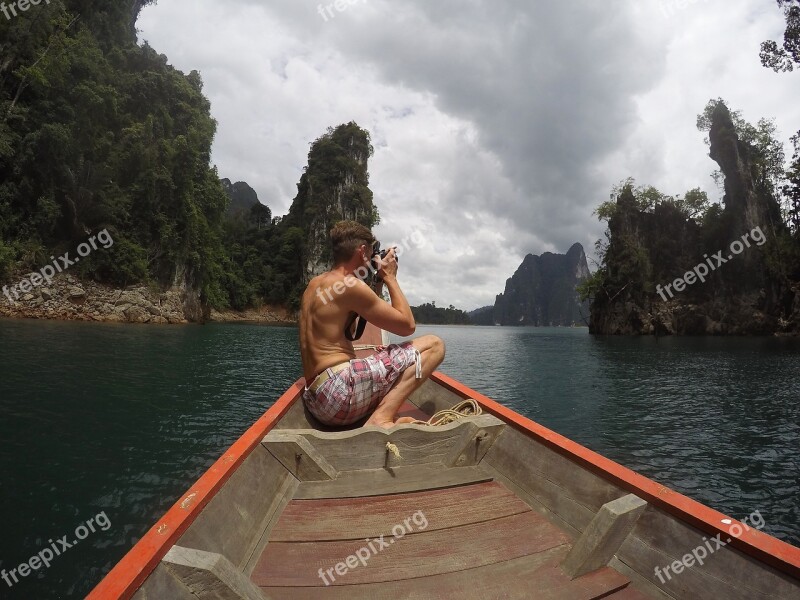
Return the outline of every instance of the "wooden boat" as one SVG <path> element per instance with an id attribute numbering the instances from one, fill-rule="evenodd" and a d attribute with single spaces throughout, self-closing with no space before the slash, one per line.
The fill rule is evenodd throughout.
<path id="1" fill-rule="evenodd" d="M 800 598 L 800 550 L 660 485 L 537 424 L 443 374 L 437 372 L 408 401 L 400 414 L 424 419 L 469 397 L 477 401 L 484 413 L 441 426 L 402 425 L 386 431 L 370 427 L 331 432 L 310 418 L 301 401 L 304 380 L 297 381 L 178 501 L 90 593 L 88 599 L 186 600 L 207 599 L 479 599 L 703 599 Z M 372 343 L 380 342 L 380 335 L 372 330 Z"/>

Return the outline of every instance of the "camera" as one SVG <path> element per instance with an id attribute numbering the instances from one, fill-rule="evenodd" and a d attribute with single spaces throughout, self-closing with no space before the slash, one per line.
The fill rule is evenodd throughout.
<path id="1" fill-rule="evenodd" d="M 373 244 L 371 262 L 373 278 L 374 278 L 374 285 L 383 282 L 378 273 L 381 267 L 381 261 L 386 257 L 390 250 L 388 249 L 381 249 L 381 245 L 379 241 L 375 241 Z M 395 255 L 395 260 L 399 262 L 398 258 Z"/>
<path id="2" fill-rule="evenodd" d="M 381 244 L 378 240 L 373 243 L 372 256 L 372 263 L 375 271 L 380 270 L 380 261 L 384 259 L 387 255 L 390 250 L 386 249 L 381 250 Z M 377 256 L 380 259 L 376 259 Z"/>

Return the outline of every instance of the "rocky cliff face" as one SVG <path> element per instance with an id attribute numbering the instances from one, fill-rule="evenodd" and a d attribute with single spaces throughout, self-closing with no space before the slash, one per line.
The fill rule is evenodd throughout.
<path id="1" fill-rule="evenodd" d="M 154 0 L 132 0 L 131 5 L 131 16 L 129 25 L 131 34 L 135 36 L 136 34 L 136 23 L 138 19 L 140 13 L 143 8 L 148 5 L 153 3 Z"/>
<path id="2" fill-rule="evenodd" d="M 753 150 L 738 138 L 730 113 L 726 106 L 720 102 L 715 109 L 709 136 L 710 144 L 710 157 L 719 165 L 724 177 L 724 187 L 725 193 L 723 201 L 726 210 L 731 216 L 730 236 L 737 236 L 758 227 L 762 228 L 781 222 L 780 209 L 775 198 L 759 183 L 755 172 Z"/>
<path id="3" fill-rule="evenodd" d="M 81 281 L 70 275 L 62 274 L 55 277 L 51 283 L 33 290 L 12 301 L 0 295 L 0 315 L 4 317 L 133 323 L 171 324 L 204 321 L 207 316 L 199 301 L 196 292 L 178 287 L 162 292 L 156 291 L 146 286 L 136 286 L 123 290 L 89 281 Z"/>
<path id="4" fill-rule="evenodd" d="M 123 290 L 90 281 L 82 281 L 68 274 L 59 274 L 49 284 L 32 290 L 16 299 L 0 295 L 0 317 L 149 324 L 183 324 L 192 322 L 219 321 L 229 322 L 238 321 L 272 323 L 291 323 L 296 321 L 289 311 L 280 307 L 266 306 L 246 311 L 224 311 L 208 310 L 202 306 L 196 293 L 178 286 L 166 291 L 159 291 L 147 286 L 134 286 Z"/>
<path id="5" fill-rule="evenodd" d="M 472 325 L 494 325 L 494 305 L 490 305 L 488 306 L 482 307 L 472 311 L 468 312 L 468 316 Z"/>
<path id="6" fill-rule="evenodd" d="M 513 276 L 507 281 L 504 293 L 497 296 L 493 314 L 494 322 L 503 325 L 559 326 L 583 325 L 588 317 L 589 309 L 588 303 L 581 303 L 575 287 L 590 275 L 583 247 L 576 242 L 565 255 L 546 253 L 540 256 L 528 255 Z"/>
<path id="7" fill-rule="evenodd" d="M 780 229 L 783 224 L 777 200 L 759 179 L 758 173 L 754 166 L 755 158 L 753 149 L 738 138 L 729 111 L 721 102 L 714 111 L 710 133 L 710 157 L 719 165 L 724 177 L 725 194 L 723 200 L 729 238 L 733 240 L 758 227 L 766 231 Z M 770 284 L 765 278 L 766 268 L 764 252 L 747 252 L 738 257 L 735 266 L 736 278 L 740 284 L 746 285 L 750 292 Z"/>

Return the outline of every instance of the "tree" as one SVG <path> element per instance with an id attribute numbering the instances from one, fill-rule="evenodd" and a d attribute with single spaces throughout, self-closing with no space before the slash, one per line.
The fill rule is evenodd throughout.
<path id="1" fill-rule="evenodd" d="M 792 137 L 794 147 L 794 152 L 792 164 L 787 172 L 787 182 L 780 191 L 784 197 L 787 208 L 789 225 L 795 237 L 800 238 L 800 133 Z"/>
<path id="2" fill-rule="evenodd" d="M 707 194 L 699 188 L 694 188 L 686 193 L 683 198 L 679 197 L 676 200 L 676 205 L 689 216 L 688 217 L 697 221 L 701 221 L 711 205 L 710 204 Z"/>
<path id="3" fill-rule="evenodd" d="M 250 211 L 250 221 L 255 227 L 259 231 L 270 226 L 272 222 L 272 214 L 270 208 L 260 202 L 259 202 L 253 206 Z"/>
<path id="4" fill-rule="evenodd" d="M 636 186 L 634 179 L 630 177 L 613 186 L 610 195 L 610 200 L 600 204 L 593 214 L 601 221 L 609 222 L 612 217 L 616 214 L 620 205 L 620 200 L 623 205 L 628 203 L 639 212 L 654 213 L 657 207 L 663 204 L 671 204 L 686 213 L 686 218 L 701 218 L 708 205 L 707 195 L 698 188 L 687 192 L 685 198 L 668 196 L 651 185 Z"/>
<path id="5" fill-rule="evenodd" d="M 774 41 L 766 41 L 762 43 L 760 56 L 763 65 L 777 72 L 792 72 L 795 65 L 800 65 L 800 0 L 777 0 L 778 6 L 783 9 L 786 22 L 786 28 L 782 45 Z"/>
<path id="6" fill-rule="evenodd" d="M 778 72 L 790 72 L 794 70 L 794 65 L 800 65 L 800 0 L 777 0 L 778 6 L 783 9 L 786 22 L 786 27 L 782 47 L 775 41 L 763 42 L 761 48 L 761 61 L 764 66 Z M 786 183 L 780 190 L 783 197 L 782 205 L 788 217 L 789 225 L 796 237 L 800 237 L 800 130 L 793 138 L 794 152 L 791 165 L 786 173 Z"/>
<path id="7" fill-rule="evenodd" d="M 12 19 L 0 18 L 0 236 L 4 241 L 0 259 L 5 272 L 32 267 L 51 254 L 71 250 L 91 232 L 107 228 L 116 242 L 112 248 L 92 254 L 75 269 L 78 274 L 112 283 L 131 284 L 145 280 L 170 285 L 179 273 L 186 273 L 184 284 L 215 302 L 221 298 L 219 291 L 225 252 L 221 245 L 221 219 L 226 199 L 215 170 L 210 165 L 210 150 L 216 127 L 197 72 L 185 76 L 147 44 L 138 45 L 131 20 L 150 0 L 139 0 L 132 11 L 130 2 L 101 2 L 97 0 L 53 0 Z"/>

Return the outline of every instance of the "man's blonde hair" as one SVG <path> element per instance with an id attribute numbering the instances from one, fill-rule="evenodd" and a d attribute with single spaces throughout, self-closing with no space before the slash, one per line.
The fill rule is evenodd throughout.
<path id="1" fill-rule="evenodd" d="M 359 223 L 352 221 L 339 221 L 330 231 L 334 264 L 340 264 L 348 261 L 352 258 L 355 251 L 363 244 L 370 246 L 376 241 L 370 229 Z"/>

